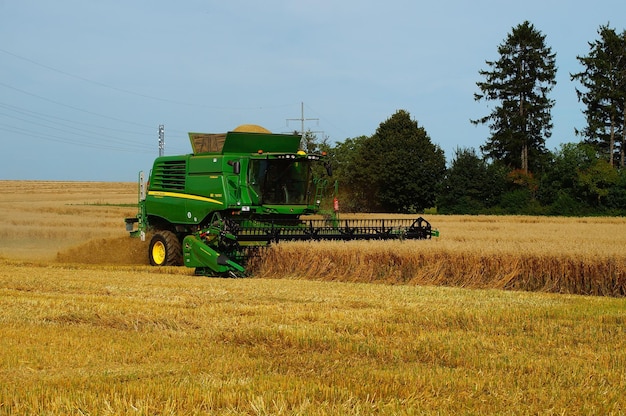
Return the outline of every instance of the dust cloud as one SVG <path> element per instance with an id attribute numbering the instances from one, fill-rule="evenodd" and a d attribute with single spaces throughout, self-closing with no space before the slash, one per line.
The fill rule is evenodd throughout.
<path id="1" fill-rule="evenodd" d="M 56 258 L 57 262 L 64 263 L 95 264 L 124 265 L 149 265 L 147 244 L 149 242 L 134 238 L 125 237 L 94 239 L 82 244 L 58 252 Z"/>

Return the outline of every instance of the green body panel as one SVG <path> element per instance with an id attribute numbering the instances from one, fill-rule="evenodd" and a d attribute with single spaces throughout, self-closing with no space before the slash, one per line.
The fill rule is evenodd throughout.
<path id="1" fill-rule="evenodd" d="M 173 227 L 190 227 L 207 224 L 214 212 L 240 212 L 248 214 L 269 214 L 294 216 L 316 212 L 318 208 L 309 175 L 311 163 L 321 158 L 317 155 L 308 155 L 299 151 L 300 136 L 263 133 L 231 132 L 224 134 L 189 133 L 193 154 L 160 157 L 155 160 L 150 176 L 148 190 L 144 204 L 146 217 L 154 223 L 164 224 L 169 223 Z"/>
<path id="2" fill-rule="evenodd" d="M 183 251 L 184 265 L 188 267 L 201 268 L 210 268 L 214 273 L 221 274 L 226 274 L 230 272 L 244 272 L 244 268 L 240 265 L 232 261 L 225 256 L 221 254 L 203 241 L 197 235 L 187 235 L 183 241 Z"/>

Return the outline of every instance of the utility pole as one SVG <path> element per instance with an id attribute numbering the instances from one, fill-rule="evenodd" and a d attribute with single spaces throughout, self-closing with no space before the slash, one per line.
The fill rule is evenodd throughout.
<path id="1" fill-rule="evenodd" d="M 301 128 L 299 132 L 302 138 L 306 137 L 305 136 L 305 122 L 308 121 L 319 121 L 319 119 L 317 118 L 305 118 L 304 115 L 304 105 L 302 101 L 301 103 L 301 117 L 299 118 L 295 118 L 287 119 L 287 126 L 289 126 L 289 121 L 300 121 L 301 125 Z"/>
<path id="2" fill-rule="evenodd" d="M 159 157 L 163 156 L 164 154 L 165 143 L 164 132 L 164 125 L 160 124 L 158 130 L 159 134 L 158 145 L 159 153 Z"/>
<path id="3" fill-rule="evenodd" d="M 301 136 L 301 149 L 307 151 L 311 151 L 312 143 L 312 137 L 307 138 L 305 130 L 305 121 L 319 121 L 319 118 L 305 118 L 304 113 L 304 104 L 305 103 L 301 102 L 301 117 L 297 118 L 287 119 L 287 126 L 289 126 L 289 121 L 300 121 L 301 128 L 299 132 Z M 313 133 L 324 133 L 321 131 L 314 131 L 308 130 L 308 132 Z M 315 145 L 313 142 L 313 148 Z"/>

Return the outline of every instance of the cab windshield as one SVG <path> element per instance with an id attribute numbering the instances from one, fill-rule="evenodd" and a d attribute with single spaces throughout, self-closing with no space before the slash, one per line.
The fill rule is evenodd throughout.
<path id="1" fill-rule="evenodd" d="M 281 205 L 285 204 L 296 205 L 307 205 L 310 177 L 310 161 L 299 159 L 252 159 L 250 163 L 248 174 L 251 188 L 257 195 L 260 204 Z"/>

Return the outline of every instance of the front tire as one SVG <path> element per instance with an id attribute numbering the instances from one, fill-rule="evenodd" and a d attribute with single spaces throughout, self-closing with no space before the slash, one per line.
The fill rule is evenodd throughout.
<path id="1" fill-rule="evenodd" d="M 183 264 L 182 257 L 182 249 L 181 244 L 176 235 L 170 231 L 159 231 L 151 239 L 148 253 L 150 264 L 154 266 L 179 266 Z"/>

